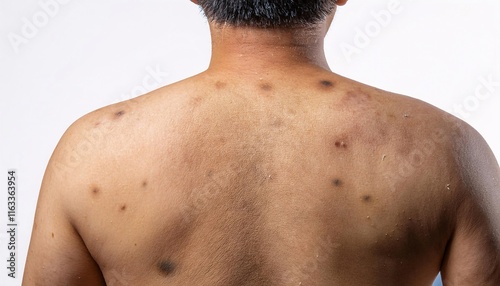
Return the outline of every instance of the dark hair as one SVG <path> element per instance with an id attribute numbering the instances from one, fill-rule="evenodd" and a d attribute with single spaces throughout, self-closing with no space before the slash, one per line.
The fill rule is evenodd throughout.
<path id="1" fill-rule="evenodd" d="M 221 24 L 226 23 L 235 26 L 243 26 L 263 28 L 308 26 L 313 25 L 325 19 L 327 15 L 331 13 L 335 6 L 336 0 L 198 0 L 199 3 L 209 21 L 213 21 Z"/>

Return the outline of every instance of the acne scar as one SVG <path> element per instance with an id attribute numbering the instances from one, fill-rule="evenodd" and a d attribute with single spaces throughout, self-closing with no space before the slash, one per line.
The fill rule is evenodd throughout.
<path id="1" fill-rule="evenodd" d="M 336 147 L 339 148 L 345 148 L 343 149 L 347 148 L 347 143 L 346 143 L 343 141 L 336 141 L 335 144 Z"/>
<path id="2" fill-rule="evenodd" d="M 116 118 L 118 118 L 124 115 L 125 113 L 125 111 L 121 110 L 119 111 L 114 114 Z"/>
<path id="3" fill-rule="evenodd" d="M 339 179 L 333 179 L 332 181 L 332 185 L 337 186 L 335 187 L 339 187 L 343 185 L 343 182 Z"/>
<path id="4" fill-rule="evenodd" d="M 224 82 L 218 81 L 215 83 L 215 87 L 218 89 L 224 89 L 222 88 L 226 87 L 227 84 Z"/>
<path id="5" fill-rule="evenodd" d="M 268 83 L 264 83 L 260 85 L 260 88 L 265 91 L 271 91 L 272 89 L 272 85 Z"/>
<path id="6" fill-rule="evenodd" d="M 326 87 L 324 88 L 329 88 L 334 86 L 333 82 L 332 82 L 328 80 L 321 80 L 320 82 L 321 86 Z"/>
<path id="7" fill-rule="evenodd" d="M 101 192 L 100 191 L 97 187 L 93 187 L 92 190 L 91 189 L 93 195 L 97 195 Z"/>
<path id="8" fill-rule="evenodd" d="M 171 274 L 175 271 L 176 266 L 173 262 L 169 261 L 160 261 L 162 262 L 158 263 L 158 268 L 160 272 L 161 273 L 166 276 L 170 275 Z"/>
<path id="9" fill-rule="evenodd" d="M 283 126 L 284 124 L 284 122 L 282 118 L 276 118 L 271 122 L 270 126 L 274 127 L 278 127 L 276 128 Z"/>

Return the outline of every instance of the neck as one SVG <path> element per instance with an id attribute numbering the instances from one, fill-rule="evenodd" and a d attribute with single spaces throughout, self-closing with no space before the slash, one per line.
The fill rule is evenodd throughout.
<path id="1" fill-rule="evenodd" d="M 232 72 L 250 74 L 258 74 L 264 71 L 280 70 L 285 71 L 295 66 L 315 66 L 324 69 L 329 70 L 324 51 L 324 37 L 326 33 L 326 28 L 320 26 L 313 28 L 267 29 L 263 29 L 212 24 L 211 26 L 212 42 L 212 58 L 210 64 L 209 70 L 224 70 L 224 72 Z"/>

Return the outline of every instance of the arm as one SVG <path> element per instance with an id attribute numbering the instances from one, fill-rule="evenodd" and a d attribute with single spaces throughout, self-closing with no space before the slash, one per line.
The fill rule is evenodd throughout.
<path id="1" fill-rule="evenodd" d="M 105 285 L 103 277 L 97 264 L 91 256 L 76 229 L 72 224 L 67 210 L 78 203 L 71 200 L 72 194 L 75 190 L 74 186 L 79 172 L 83 171 L 76 168 L 61 168 L 65 158 L 71 154 L 71 147 L 77 143 L 79 135 L 78 128 L 72 127 L 62 138 L 50 161 L 46 171 L 39 196 L 32 235 L 22 285 L 26 286 L 37 285 L 45 286 L 72 285 Z"/>
<path id="2" fill-rule="evenodd" d="M 457 211 L 455 231 L 448 245 L 447 251 L 442 266 L 442 278 L 445 285 L 500 285 L 500 171 L 499 166 L 491 151 L 480 135 L 471 128 L 467 127 L 463 137 L 456 142 L 459 150 L 457 154 L 462 179 L 464 183 L 464 189 L 460 197 L 460 206 Z"/>

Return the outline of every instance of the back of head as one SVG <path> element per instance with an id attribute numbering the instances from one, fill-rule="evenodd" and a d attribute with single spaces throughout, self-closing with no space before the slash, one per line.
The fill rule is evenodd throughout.
<path id="1" fill-rule="evenodd" d="M 332 12 L 335 6 L 335 0 L 200 0 L 198 1 L 209 21 L 221 24 L 227 24 L 239 27 L 272 28 L 282 28 L 310 26 L 322 21 Z"/>

